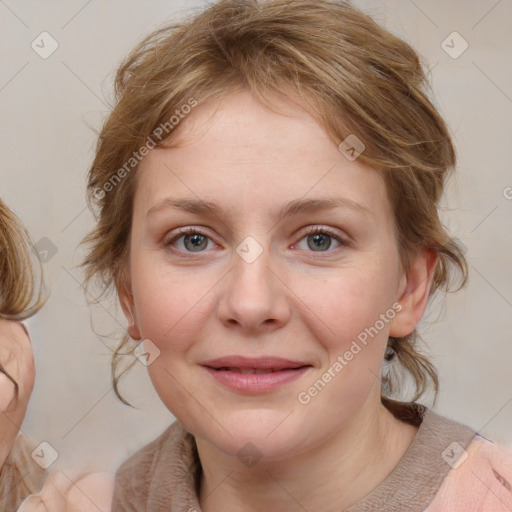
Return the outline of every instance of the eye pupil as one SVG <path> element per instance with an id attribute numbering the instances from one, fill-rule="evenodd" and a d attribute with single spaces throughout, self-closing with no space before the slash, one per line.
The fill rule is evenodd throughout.
<path id="1" fill-rule="evenodd" d="M 206 237 L 200 234 L 195 234 L 191 235 L 186 235 L 184 238 L 184 243 L 188 250 L 189 249 L 191 248 L 187 246 L 187 241 L 191 242 L 193 247 L 192 251 L 203 249 L 206 246 L 204 242 L 206 242 Z"/>
<path id="2" fill-rule="evenodd" d="M 316 233 L 309 236 L 308 239 L 308 245 L 311 249 L 315 251 L 318 249 L 328 249 L 331 244 L 331 236 L 321 233 Z M 313 239 L 313 244 L 309 244 L 309 240 Z"/>

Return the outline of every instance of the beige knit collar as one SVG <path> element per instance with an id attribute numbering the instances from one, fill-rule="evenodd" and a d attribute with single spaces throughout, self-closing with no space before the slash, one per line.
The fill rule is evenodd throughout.
<path id="1" fill-rule="evenodd" d="M 452 465 L 445 460 L 454 442 L 465 449 L 475 435 L 474 430 L 439 415 L 420 404 L 389 401 L 386 405 L 397 418 L 419 425 L 419 429 L 412 443 L 396 467 L 383 482 L 363 499 L 344 512 L 363 512 L 376 511 L 383 512 L 424 511 L 436 494 Z M 202 512 L 198 501 L 201 467 L 194 437 L 184 429 L 179 422 L 175 422 L 168 430 L 168 435 L 156 460 L 146 503 L 148 511 Z"/>

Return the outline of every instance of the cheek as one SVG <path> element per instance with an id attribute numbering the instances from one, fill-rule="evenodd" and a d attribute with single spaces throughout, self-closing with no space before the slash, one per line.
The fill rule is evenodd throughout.
<path id="1" fill-rule="evenodd" d="M 200 330 L 206 316 L 207 299 L 206 292 L 210 287 L 205 279 L 199 278 L 185 269 L 170 269 L 165 265 L 147 256 L 139 256 L 137 260 L 133 260 L 132 271 L 132 287 L 134 295 L 138 326 L 143 339 L 149 339 L 160 351 L 159 355 L 147 369 L 154 387 L 165 406 L 191 430 L 194 426 L 193 419 L 204 413 L 194 400 L 190 400 L 190 396 L 201 396 L 200 388 L 190 378 L 188 359 L 195 342 L 201 338 Z"/>
<path id="2" fill-rule="evenodd" d="M 393 302 L 392 285 L 389 272 L 384 272 L 380 261 L 367 261 L 365 265 L 358 267 L 344 268 L 321 279 L 317 276 L 298 280 L 294 290 L 307 307 L 309 322 L 309 328 L 318 340 L 322 340 L 323 347 L 332 355 L 342 353 L 350 347 L 352 341 L 367 329 L 374 326 L 379 317 L 391 308 Z M 383 329 L 379 322 L 379 338 L 387 338 L 388 322 Z"/>
<path id="3" fill-rule="evenodd" d="M 206 301 L 205 293 L 209 288 L 207 280 L 191 274 L 190 270 L 184 269 L 172 269 L 153 258 L 146 256 L 132 262 L 132 285 L 138 324 L 142 337 L 149 339 L 158 346 L 161 351 L 179 352 L 187 348 L 188 340 L 195 338 L 195 332 L 200 324 L 197 320 L 198 315 L 202 315 Z"/>

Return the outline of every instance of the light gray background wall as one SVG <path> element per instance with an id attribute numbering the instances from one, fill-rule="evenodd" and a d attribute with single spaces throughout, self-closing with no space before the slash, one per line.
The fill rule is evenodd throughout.
<path id="1" fill-rule="evenodd" d="M 120 0 L 41 1 L 1 0 L 0 5 L 0 94 L 1 136 L 0 195 L 26 223 L 35 241 L 45 245 L 49 239 L 57 252 L 44 265 L 52 296 L 44 310 L 29 322 L 38 370 L 35 389 L 22 430 L 36 441 L 47 441 L 61 454 L 54 467 L 66 467 L 79 460 L 79 468 L 112 469 L 127 455 L 159 434 L 173 420 L 154 392 L 143 365 L 138 363 L 124 380 L 123 391 L 138 409 L 131 409 L 118 402 L 111 388 L 109 370 L 110 354 L 108 335 L 125 323 L 116 306 L 87 306 L 81 284 L 83 277 L 77 266 L 83 253 L 76 246 L 94 222 L 85 204 L 85 175 L 93 154 L 94 134 L 90 127 L 99 128 L 112 98 L 112 77 L 116 65 L 142 36 L 179 14 L 204 5 L 204 1 Z M 427 59 L 437 104 L 453 132 L 459 157 L 458 174 L 448 188 L 444 221 L 467 248 L 471 276 L 468 288 L 437 302 L 421 327 L 441 376 L 441 391 L 436 410 L 499 440 L 512 443 L 512 175 L 510 168 L 512 157 L 512 69 L 509 58 L 512 53 L 512 3 L 505 0 L 456 1 L 432 0 L 361 0 L 354 3 L 410 43 Z M 30 47 L 33 40 L 45 30 L 58 42 L 58 49 L 45 60 Z M 455 38 L 450 57 L 441 44 L 455 30 L 470 46 L 455 59 L 464 42 Z M 46 38 L 45 49 L 52 48 Z"/>

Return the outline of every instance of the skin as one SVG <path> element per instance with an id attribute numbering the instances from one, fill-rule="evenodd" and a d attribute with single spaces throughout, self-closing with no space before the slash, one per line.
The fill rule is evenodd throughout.
<path id="1" fill-rule="evenodd" d="M 0 319 L 0 360 L 5 371 L 18 383 L 19 389 L 17 396 L 12 382 L 4 373 L 0 373 L 0 468 L 2 468 L 13 446 L 26 413 L 35 378 L 35 367 L 30 337 L 22 323 Z M 18 511 L 29 512 L 109 512 L 114 486 L 114 476 L 106 472 L 91 473 L 83 476 L 73 482 L 61 472 L 52 472 L 40 492 L 27 498 L 20 507 Z"/>
<path id="2" fill-rule="evenodd" d="M 1 434 L 0 453 L 0 468 L 2 468 L 14 443 L 26 413 L 35 378 L 35 367 L 30 338 L 26 329 L 21 323 L 0 318 L 0 363 L 5 371 L 18 385 L 18 394 L 16 395 L 14 383 L 9 379 L 5 373 L 0 372 L 0 430 Z"/>
<path id="3" fill-rule="evenodd" d="M 24 500 L 17 512 L 109 512 L 114 486 L 114 478 L 112 474 L 105 472 L 98 472 L 85 475 L 73 482 L 63 472 L 57 471 L 51 474 L 40 493 L 31 496 Z"/>
<path id="4" fill-rule="evenodd" d="M 178 147 L 152 150 L 140 165 L 135 194 L 129 257 L 119 294 L 133 339 L 148 340 L 161 352 L 147 370 L 163 403 L 196 438 L 202 469 L 200 500 L 203 511 L 311 510 L 340 511 L 364 497 L 392 471 L 411 443 L 417 429 L 397 420 L 381 405 L 379 376 L 388 335 L 402 336 L 412 332 L 424 312 L 436 256 L 430 253 L 417 253 L 407 274 L 402 270 L 395 238 L 392 211 L 381 175 L 358 161 L 349 161 L 322 129 L 300 106 L 290 100 L 281 103 L 288 116 L 277 114 L 260 105 L 248 91 L 239 91 L 219 101 L 211 100 L 196 107 L 176 131 Z M 271 392 L 250 395 L 234 392 L 219 385 L 199 363 L 214 358 L 235 354 L 255 357 L 269 355 L 307 362 L 313 366 L 302 377 Z M 307 406 L 296 397 L 318 380 L 366 327 L 372 326 L 396 302 L 403 308 Z M 278 222 L 277 213 L 289 200 L 342 197 L 362 205 L 367 211 L 344 207 L 314 212 L 301 212 Z M 171 208 L 153 208 L 169 197 L 199 199 L 217 204 L 225 211 L 221 216 L 191 213 Z M 180 227 L 198 227 L 207 237 L 203 250 L 195 252 L 182 236 L 169 245 Z M 326 227 L 349 245 L 342 245 L 332 237 L 330 247 L 316 250 L 306 227 Z M 248 235 L 253 236 L 263 251 L 256 260 L 248 264 L 235 250 Z M 236 455 L 248 441 L 263 455 L 253 467 L 246 467 Z"/>

